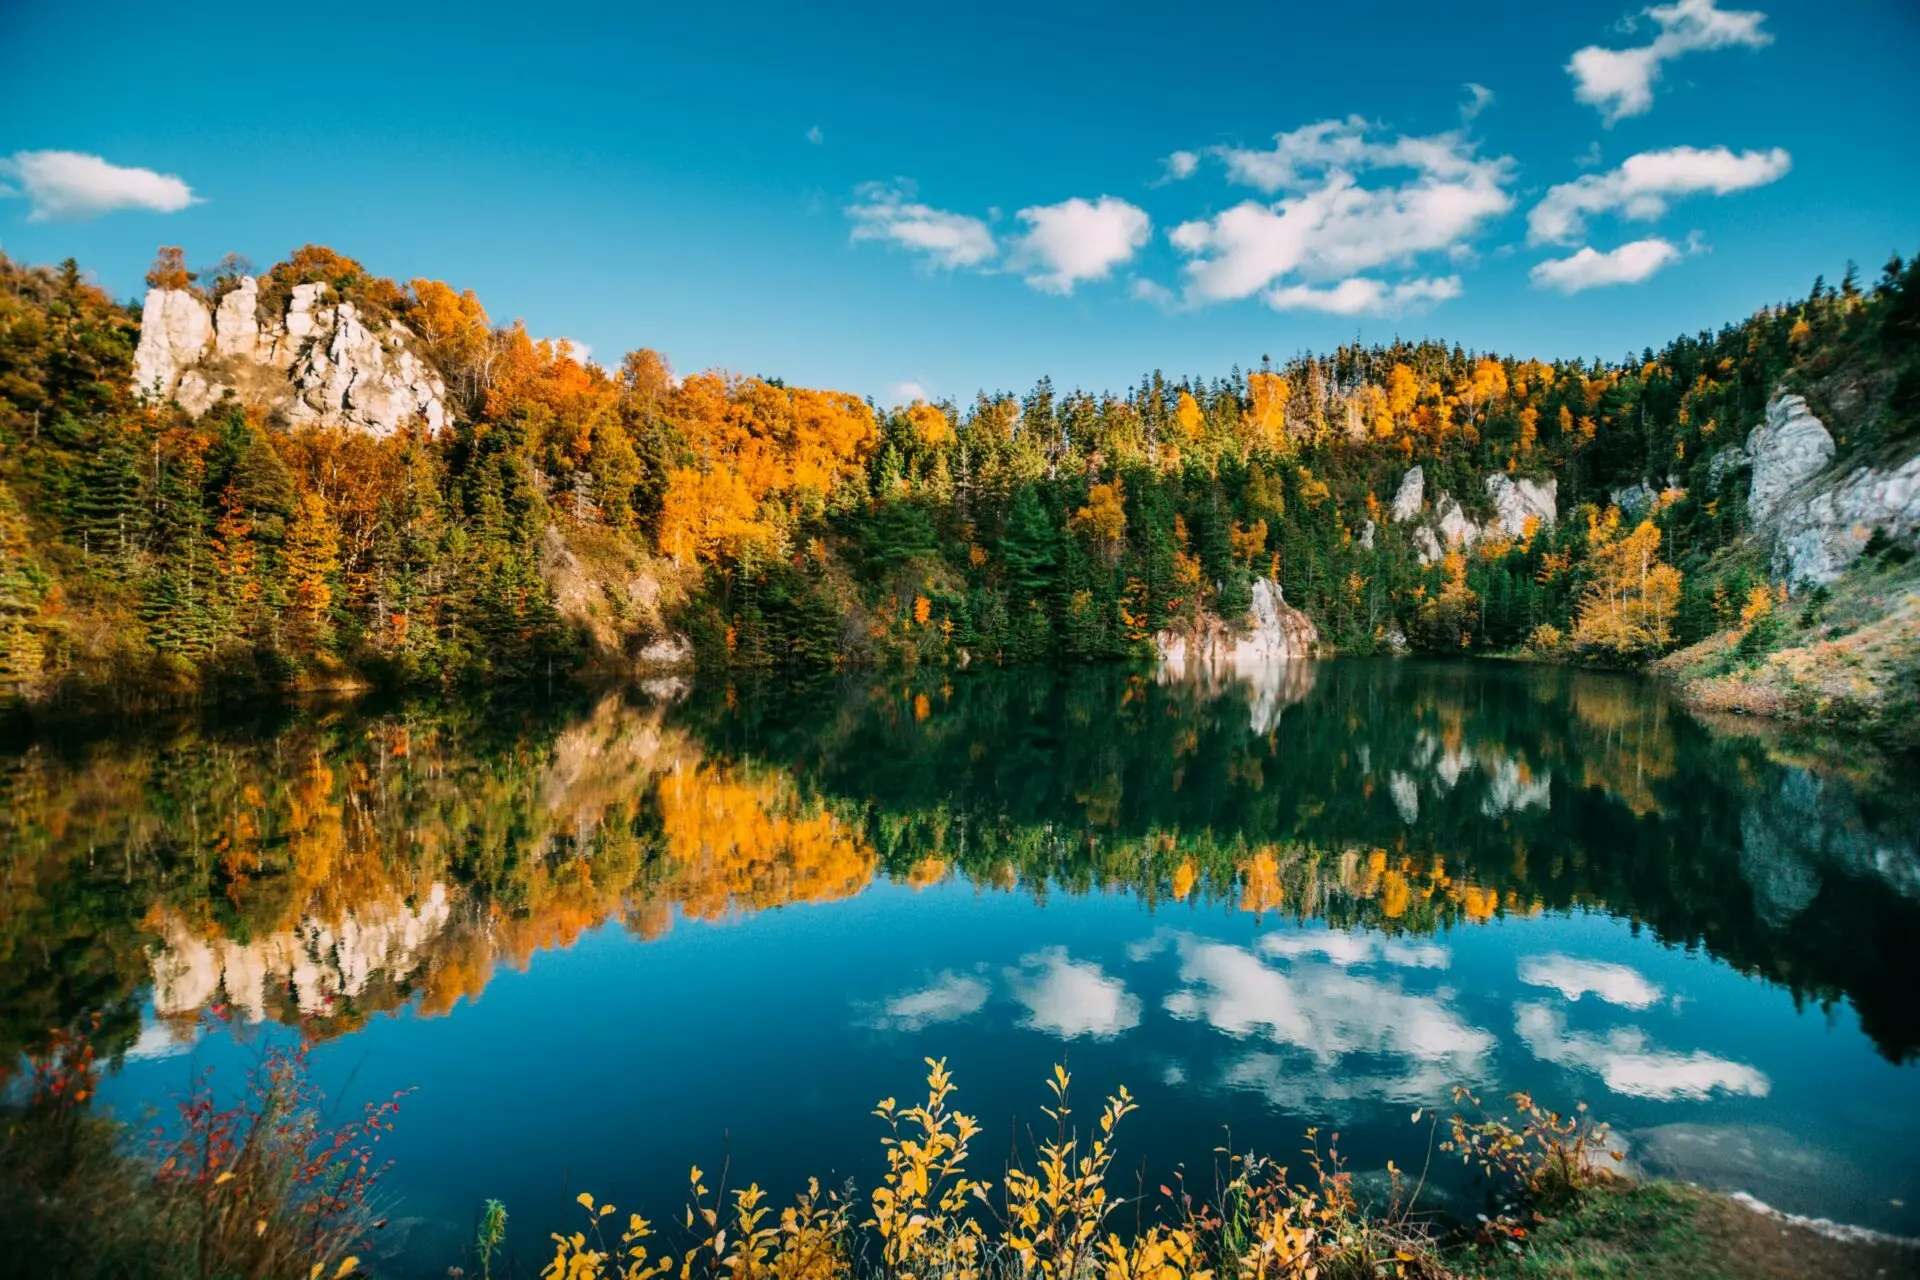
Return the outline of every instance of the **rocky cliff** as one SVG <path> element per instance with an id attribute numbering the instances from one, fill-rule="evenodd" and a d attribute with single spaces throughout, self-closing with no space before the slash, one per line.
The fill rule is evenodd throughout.
<path id="1" fill-rule="evenodd" d="M 279 415 L 287 425 L 322 425 L 386 436 L 416 421 L 435 434 L 449 422 L 444 382 L 425 358 L 417 337 L 397 321 L 369 324 L 352 301 L 329 299 L 330 287 L 320 282 L 294 286 L 283 309 L 263 305 L 257 280 L 245 276 L 212 307 L 194 292 L 172 289 L 150 289 L 145 302 L 133 377 L 136 390 L 151 398 L 175 400 L 190 413 L 202 414 L 229 392 Z"/>
<path id="2" fill-rule="evenodd" d="M 1743 460 L 1752 467 L 1747 511 L 1757 534 L 1771 542 L 1773 572 L 1796 586 L 1819 586 L 1833 582 L 1852 565 L 1875 533 L 1920 550 L 1920 454 L 1897 464 L 1832 466 L 1836 442 L 1799 395 L 1777 394 L 1768 406 L 1766 421 L 1749 435 Z"/>
<path id="3" fill-rule="evenodd" d="M 1196 673 L 1221 667 L 1245 673 L 1272 663 L 1312 656 L 1320 637 L 1311 619 L 1286 603 L 1278 585 L 1264 578 L 1253 582 L 1251 608 L 1239 626 L 1230 626 L 1212 615 L 1204 615 L 1195 626 L 1165 629 L 1155 635 L 1154 642 L 1163 671 L 1175 674 Z"/>
<path id="4" fill-rule="evenodd" d="M 1448 546 L 1468 547 L 1492 537 L 1525 537 L 1529 521 L 1551 526 L 1557 519 L 1557 478 L 1538 481 L 1496 473 L 1484 477 L 1485 490 L 1495 512 L 1492 518 L 1478 525 L 1467 516 L 1459 502 L 1443 489 L 1436 497 L 1429 517 L 1421 519 L 1426 497 L 1423 468 L 1415 466 L 1405 474 L 1394 498 L 1390 512 L 1395 523 L 1420 522 L 1410 535 L 1423 565 L 1439 559 Z"/>

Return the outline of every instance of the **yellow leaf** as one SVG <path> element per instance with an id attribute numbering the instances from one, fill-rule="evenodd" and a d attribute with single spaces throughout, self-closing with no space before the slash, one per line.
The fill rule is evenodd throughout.
<path id="1" fill-rule="evenodd" d="M 334 1280 L 343 1280 L 357 1268 L 359 1261 L 357 1257 L 351 1255 L 344 1258 L 334 1274 Z"/>
<path id="2" fill-rule="evenodd" d="M 220 1186 L 236 1177 L 235 1173 L 231 1171 L 226 1171 L 218 1175 L 214 1181 L 214 1186 Z"/>
<path id="3" fill-rule="evenodd" d="M 594 1210 L 594 1203 L 591 1194 L 586 1192 L 581 1192 L 576 1198 L 577 1202 L 590 1211 Z"/>

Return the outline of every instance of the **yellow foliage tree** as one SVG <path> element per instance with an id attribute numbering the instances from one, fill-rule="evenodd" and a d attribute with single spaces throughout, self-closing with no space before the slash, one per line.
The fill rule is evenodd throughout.
<path id="1" fill-rule="evenodd" d="M 1619 509 L 1610 506 L 1604 513 L 1589 513 L 1587 568 L 1590 576 L 1582 594 L 1571 638 L 1577 647 L 1618 657 L 1640 656 L 1665 648 L 1672 640 L 1672 623 L 1680 597 L 1682 574 L 1659 559 L 1660 529 L 1648 519 L 1623 536 Z"/>

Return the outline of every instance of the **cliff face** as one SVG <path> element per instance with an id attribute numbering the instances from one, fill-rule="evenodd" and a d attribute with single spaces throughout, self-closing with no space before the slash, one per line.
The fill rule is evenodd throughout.
<path id="1" fill-rule="evenodd" d="M 1261 578 L 1252 585 L 1252 604 L 1241 627 L 1231 628 L 1212 615 L 1204 615 L 1195 627 L 1163 630 L 1153 638 L 1162 669 L 1175 673 L 1196 673 L 1209 669 L 1224 668 L 1245 672 L 1281 661 L 1310 657 L 1319 643 L 1317 628 L 1305 614 L 1287 605 L 1277 584 Z"/>
<path id="2" fill-rule="evenodd" d="M 1443 490 L 1436 495 L 1429 518 L 1422 520 L 1425 497 L 1424 470 L 1416 465 L 1405 474 L 1392 502 L 1391 512 L 1394 523 L 1419 522 L 1411 535 L 1422 565 L 1438 560 L 1451 545 L 1469 549 L 1474 543 L 1493 537 L 1523 538 L 1530 519 L 1545 527 L 1557 521 L 1557 479 L 1550 477 L 1544 481 L 1517 479 L 1499 471 L 1484 478 L 1487 495 L 1494 508 L 1494 517 L 1483 524 L 1474 524 L 1451 494 Z"/>
<path id="3" fill-rule="evenodd" d="M 150 398 L 173 399 L 192 414 L 205 413 L 229 391 L 280 415 L 288 425 L 328 425 L 384 437 L 416 421 L 435 434 L 449 422 L 444 383 L 424 356 L 417 338 L 397 320 L 371 328 L 351 301 L 329 302 L 326 283 L 295 285 L 283 312 L 264 315 L 257 282 L 246 276 L 211 309 L 195 293 L 156 288 L 147 294 L 133 373 L 135 389 Z"/>
<path id="4" fill-rule="evenodd" d="M 1920 454 L 1897 465 L 1830 467 L 1836 445 L 1826 427 L 1799 396 L 1779 394 L 1769 403 L 1766 422 L 1750 434 L 1745 452 L 1752 469 L 1747 510 L 1757 533 L 1771 541 L 1773 572 L 1797 586 L 1821 586 L 1833 582 L 1853 564 L 1876 532 L 1891 540 L 1920 549 Z"/>

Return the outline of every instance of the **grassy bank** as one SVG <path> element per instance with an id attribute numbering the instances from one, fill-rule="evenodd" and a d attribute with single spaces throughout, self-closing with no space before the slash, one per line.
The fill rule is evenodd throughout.
<path id="1" fill-rule="evenodd" d="M 1747 604 L 1741 624 L 1661 659 L 1652 670 L 1675 681 L 1684 700 L 1700 710 L 1766 716 L 1786 721 L 1867 731 L 1899 747 L 1920 746 L 1920 563 L 1898 548 L 1877 548 L 1833 585 L 1790 597 L 1757 593 Z"/>

